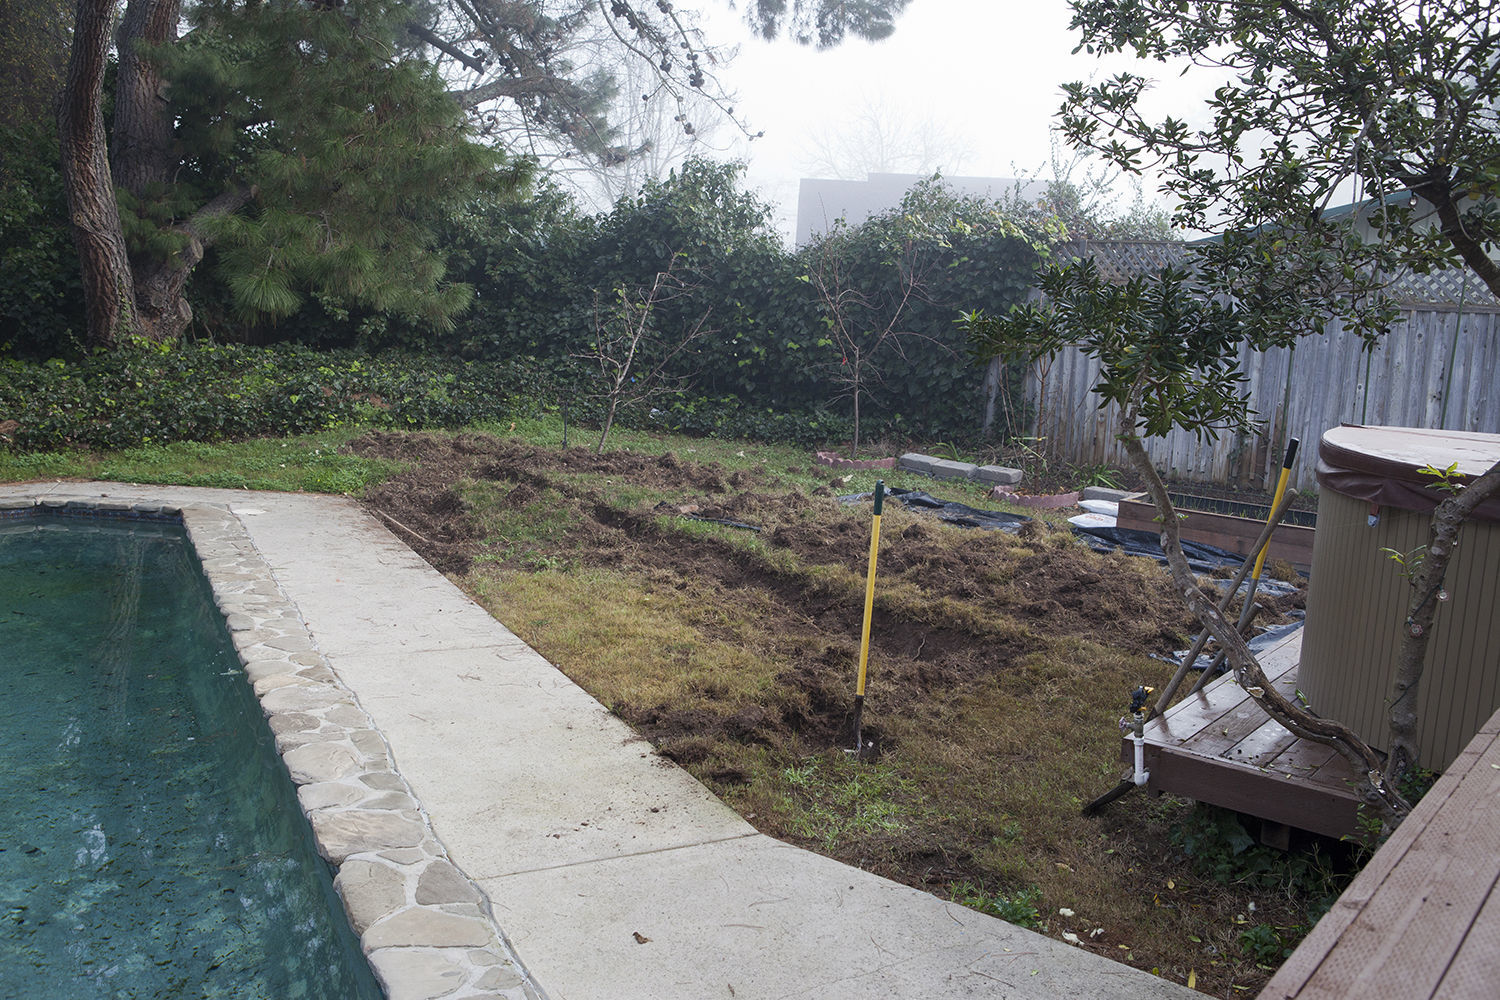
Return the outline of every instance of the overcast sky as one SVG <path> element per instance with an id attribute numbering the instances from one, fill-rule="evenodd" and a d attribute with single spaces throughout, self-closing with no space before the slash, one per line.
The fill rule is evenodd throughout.
<path id="1" fill-rule="evenodd" d="M 751 129 L 766 131 L 756 142 L 731 144 L 732 130 L 722 127 L 715 138 L 716 154 L 749 160 L 748 184 L 781 209 L 784 230 L 795 213 L 797 185 L 821 136 L 837 137 L 865 107 L 885 107 L 901 127 L 960 137 L 954 163 L 942 164 L 949 175 L 1006 177 L 1043 168 L 1049 161 L 1049 136 L 1064 82 L 1109 74 L 1127 67 L 1142 71 L 1141 64 L 1121 59 L 1103 65 L 1095 56 L 1070 54 L 1078 38 L 1067 29 L 1070 13 L 1066 0 L 913 0 L 891 37 L 881 42 L 848 41 L 836 49 L 821 52 L 787 42 L 765 43 L 751 38 L 737 15 L 714 3 L 703 3 L 704 25 L 714 41 L 736 39 L 740 52 L 720 77 L 737 98 L 737 109 Z M 1157 104 L 1181 117 L 1199 106 L 1211 87 L 1210 81 L 1184 81 L 1166 67 L 1149 66 L 1145 69 L 1159 81 Z"/>

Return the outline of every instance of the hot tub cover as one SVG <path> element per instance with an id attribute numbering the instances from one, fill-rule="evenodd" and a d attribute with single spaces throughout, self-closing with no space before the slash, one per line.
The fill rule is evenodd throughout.
<path id="1" fill-rule="evenodd" d="M 1447 495 L 1431 486 L 1433 478 L 1418 471 L 1429 465 L 1442 469 L 1457 463 L 1457 472 L 1476 478 L 1500 460 L 1500 434 L 1383 426 L 1343 425 L 1326 431 L 1320 441 L 1316 476 L 1319 485 L 1349 497 L 1379 505 L 1429 513 Z M 1491 498 L 1474 511 L 1474 519 L 1500 522 L 1500 498 Z"/>

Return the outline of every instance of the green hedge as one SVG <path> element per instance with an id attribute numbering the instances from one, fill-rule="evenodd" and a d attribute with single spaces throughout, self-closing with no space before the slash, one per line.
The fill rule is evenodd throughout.
<path id="1" fill-rule="evenodd" d="M 532 412 L 565 391 L 576 391 L 576 373 L 570 366 L 522 360 L 468 362 L 419 356 L 367 356 L 348 351 L 320 352 L 293 346 L 261 348 L 183 343 L 173 347 L 138 347 L 91 355 L 77 361 L 54 360 L 39 364 L 0 359 L 0 439 L 19 452 L 83 447 L 113 449 L 183 440 L 200 441 L 302 433 L 350 422 L 393 428 L 449 427 Z"/>
<path id="2" fill-rule="evenodd" d="M 785 412 L 747 405 L 734 397 L 715 398 L 685 398 L 671 402 L 647 414 L 644 421 L 637 415 L 632 421 L 694 436 L 722 438 L 741 438 L 756 441 L 812 447 L 847 441 L 852 434 L 852 419 L 821 410 Z"/>
<path id="3" fill-rule="evenodd" d="M 53 360 L 42 364 L 0 359 L 0 445 L 21 453 L 76 448 L 114 450 L 142 445 L 300 434 L 347 423 L 402 429 L 450 427 L 536 415 L 566 403 L 569 423 L 599 426 L 603 402 L 592 396 L 586 368 L 570 360 L 465 361 L 421 355 L 367 355 L 349 351 L 321 352 L 298 346 L 256 347 L 186 343 L 172 347 L 142 346 L 91 355 L 77 361 Z M 849 419 L 820 410 L 787 412 L 746 405 L 734 397 L 683 396 L 623 409 L 621 424 L 708 437 L 732 437 L 813 447 L 848 438 Z"/>

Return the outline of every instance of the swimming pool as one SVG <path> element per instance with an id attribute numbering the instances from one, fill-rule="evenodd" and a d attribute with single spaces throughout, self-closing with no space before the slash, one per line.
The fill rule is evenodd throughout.
<path id="1" fill-rule="evenodd" d="M 49 997 L 376 998 L 382 996 L 348 923 L 257 703 L 181 526 L 141 522 L 36 516 L 0 522 L 0 673 L 6 692 L 0 708 L 0 995 Z"/>

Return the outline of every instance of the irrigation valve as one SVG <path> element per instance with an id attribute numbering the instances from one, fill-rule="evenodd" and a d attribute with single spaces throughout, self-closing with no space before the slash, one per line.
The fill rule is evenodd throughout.
<path id="1" fill-rule="evenodd" d="M 1144 758 L 1144 729 L 1145 719 L 1144 710 L 1147 702 L 1154 693 L 1154 688 L 1141 685 L 1132 692 L 1130 708 L 1132 717 L 1130 740 L 1134 743 L 1134 772 L 1132 780 L 1136 787 L 1145 787 L 1149 778 L 1149 772 L 1145 769 Z"/>
<path id="2" fill-rule="evenodd" d="M 1132 693 L 1131 697 L 1130 710 L 1132 714 L 1141 714 L 1147 702 L 1155 692 L 1154 688 L 1142 685 L 1137 687 Z"/>

